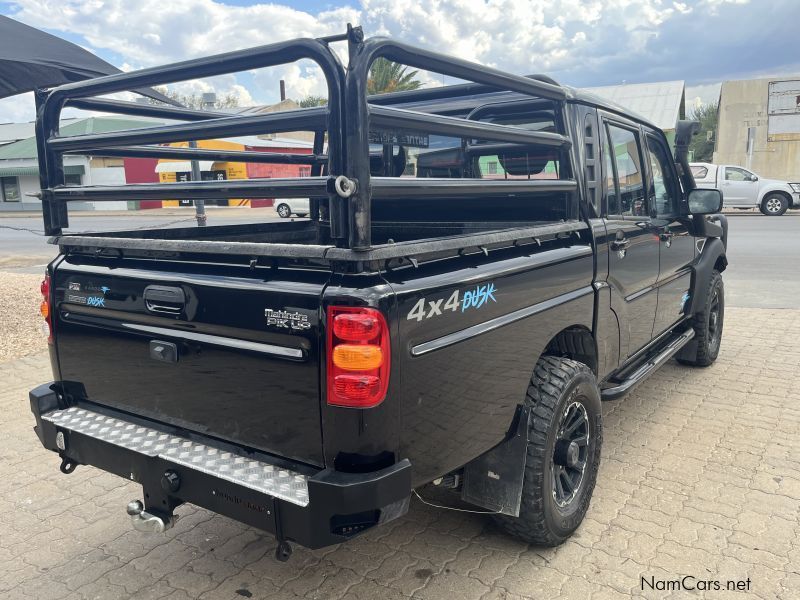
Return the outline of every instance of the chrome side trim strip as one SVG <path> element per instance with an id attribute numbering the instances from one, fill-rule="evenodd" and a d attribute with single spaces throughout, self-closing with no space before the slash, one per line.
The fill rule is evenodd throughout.
<path id="1" fill-rule="evenodd" d="M 123 327 L 160 336 L 179 338 L 221 346 L 262 353 L 277 356 L 296 359 L 304 359 L 304 353 L 303 349 L 290 348 L 274 345 L 194 332 L 129 323 L 121 323 Z"/>
<path id="2" fill-rule="evenodd" d="M 594 293 L 594 288 L 590 285 L 578 289 L 498 317 L 420 344 L 412 347 L 411 352 L 412 356 L 419 356 L 457 343 L 476 336 L 486 333 L 557 306 Z"/>

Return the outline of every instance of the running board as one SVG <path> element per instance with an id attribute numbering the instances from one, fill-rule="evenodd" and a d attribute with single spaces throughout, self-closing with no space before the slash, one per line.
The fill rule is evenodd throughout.
<path id="1" fill-rule="evenodd" d="M 607 388 L 601 390 L 601 396 L 602 400 L 612 400 L 617 399 L 626 394 L 643 381 L 684 347 L 690 341 L 694 338 L 695 334 L 694 329 L 690 327 L 671 341 L 660 353 L 650 359 L 628 376 L 625 380 L 613 387 Z"/>

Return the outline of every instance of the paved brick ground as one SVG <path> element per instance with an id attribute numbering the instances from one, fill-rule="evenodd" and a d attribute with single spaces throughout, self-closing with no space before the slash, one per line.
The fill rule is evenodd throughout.
<path id="1" fill-rule="evenodd" d="M 288 565 L 273 560 L 273 538 L 195 507 L 181 506 L 178 526 L 161 537 L 133 532 L 123 509 L 127 500 L 140 497 L 139 487 L 84 466 L 68 477 L 58 473 L 58 457 L 41 449 L 32 431 L 26 391 L 50 376 L 43 354 L 0 365 L 0 585 L 1 598 L 201 598 L 205 599 L 278 598 L 430 599 L 607 598 L 632 595 L 650 598 L 800 598 L 800 359 L 796 348 L 800 333 L 800 310 L 729 309 L 722 355 L 713 368 L 692 371 L 670 363 L 632 395 L 603 407 L 606 427 L 601 473 L 589 515 L 577 534 L 559 549 L 532 548 L 503 535 L 485 517 L 435 510 L 414 502 L 409 516 L 344 545 L 313 552 L 298 548 Z M 666 581 L 684 575 L 723 581 L 750 579 L 750 593 L 641 591 L 640 576 Z"/>

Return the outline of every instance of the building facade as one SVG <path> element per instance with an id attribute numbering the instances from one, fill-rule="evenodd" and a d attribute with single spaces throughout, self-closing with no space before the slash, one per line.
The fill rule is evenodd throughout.
<path id="1" fill-rule="evenodd" d="M 764 177 L 793 181 L 800 180 L 800 76 L 722 82 L 720 94 L 719 117 L 714 156 L 714 163 L 739 165 L 751 170 Z"/>
<path id="2" fill-rule="evenodd" d="M 35 136 L 8 142 L 0 147 L 0 211 L 41 211 L 41 201 L 35 196 L 40 190 L 38 160 Z M 126 183 L 123 159 L 69 155 L 64 157 L 65 185 L 117 185 Z M 152 120 L 142 120 L 107 117 L 90 117 L 62 123 L 61 132 L 65 136 L 107 132 L 151 126 L 159 123 Z M 129 205 L 125 202 L 81 203 L 70 203 L 70 209 L 83 210 L 92 210 L 99 208 L 110 210 L 125 210 Z"/>

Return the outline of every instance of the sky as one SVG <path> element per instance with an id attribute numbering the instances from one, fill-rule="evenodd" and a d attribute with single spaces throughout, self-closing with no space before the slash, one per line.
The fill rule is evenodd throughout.
<path id="1" fill-rule="evenodd" d="M 344 32 L 347 22 L 363 26 L 366 35 L 387 35 L 428 48 L 519 74 L 545 73 L 566 84 L 582 87 L 685 79 L 687 86 L 687 105 L 717 100 L 721 80 L 800 74 L 800 0 L 394 0 L 308 0 L 264 2 L 235 0 L 20 0 L 0 3 L 0 13 L 81 45 L 126 71 L 304 36 L 316 37 Z M 236 94 L 241 105 L 277 102 L 279 79 L 285 79 L 289 98 L 324 95 L 324 80 L 313 63 L 302 63 L 175 85 L 181 93 L 216 91 L 218 95 Z M 0 101 L 0 122 L 32 120 L 33 98 L 25 95 Z M 442 76 L 421 73 L 425 85 L 442 85 Z"/>

